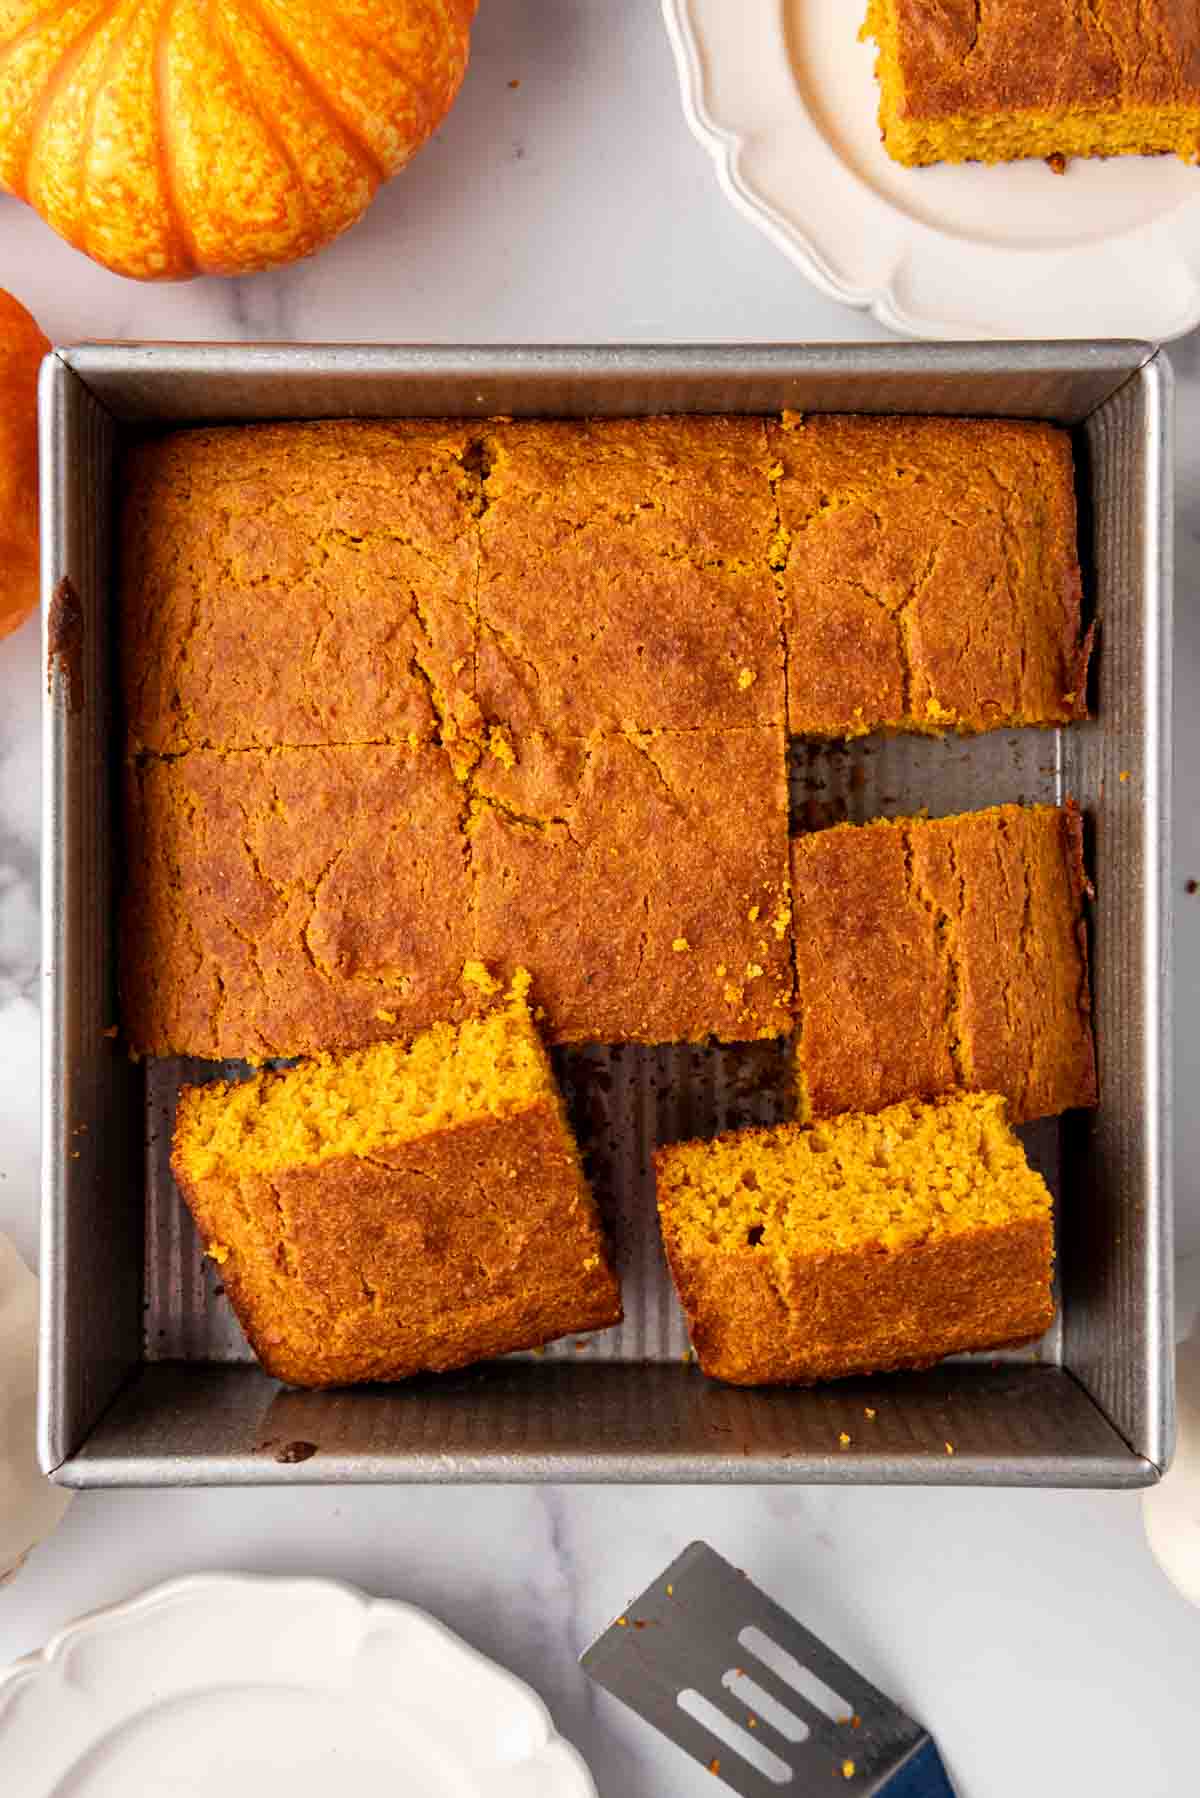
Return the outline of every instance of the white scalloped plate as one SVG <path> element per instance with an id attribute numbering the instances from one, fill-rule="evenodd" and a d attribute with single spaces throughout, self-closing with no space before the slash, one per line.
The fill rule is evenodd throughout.
<path id="1" fill-rule="evenodd" d="M 662 0 L 689 125 L 714 158 L 724 191 L 825 293 L 871 312 L 883 325 L 915 336 L 941 338 L 1177 337 L 1200 323 L 1200 169 L 1170 157 L 1074 160 L 1062 177 L 1035 160 L 991 167 L 970 164 L 909 171 L 890 160 L 879 141 L 873 43 L 856 41 L 867 0 Z"/>
<path id="2" fill-rule="evenodd" d="M 528 1686 L 472 1650 L 422 1611 L 332 1582 L 211 1574 L 177 1580 L 68 1626 L 41 1651 L 0 1673 L 0 1789 L 27 1798 L 122 1798 L 151 1793 L 176 1798 L 331 1798 L 401 1798 L 597 1798 L 595 1786 L 574 1749 L 557 1736 L 546 1708 Z"/>

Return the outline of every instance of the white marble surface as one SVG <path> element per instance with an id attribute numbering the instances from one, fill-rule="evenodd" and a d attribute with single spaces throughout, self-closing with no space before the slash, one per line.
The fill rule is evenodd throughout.
<path id="1" fill-rule="evenodd" d="M 481 1489 L 86 1494 L 0 1599 L 0 1662 L 36 1646 L 66 1618 L 173 1574 L 210 1567 L 325 1573 L 420 1602 L 533 1681 L 592 1763 L 604 1798 L 711 1794 L 713 1782 L 581 1679 L 573 1660 L 590 1635 L 690 1537 L 705 1534 L 937 1731 L 963 1798 L 1070 1792 L 1169 1798 L 1197 1789 L 1195 1721 L 1200 1619 L 1161 1578 L 1142 1541 L 1137 1497 L 1117 1494 L 861 1491 Z M 350 236 L 319 260 L 273 278 L 149 290 L 111 277 L 72 254 L 16 203 L 0 199 L 0 281 L 32 306 L 52 337 L 237 338 L 464 341 L 829 340 L 878 336 L 870 322 L 823 299 L 720 198 L 708 161 L 685 133 L 657 9 L 647 0 L 485 0 L 473 66 L 458 107 L 441 136 Z M 36 1245 L 38 712 L 41 674 L 33 625 L 0 646 L 0 1222 L 32 1257 Z M 1200 896 L 1184 896 L 1185 879 L 1199 876 L 1200 616 L 1200 336 L 1180 344 L 1177 708 L 1178 1201 L 1184 1326 L 1194 1315 L 1200 1265 L 1200 1108 L 1191 1102 L 1200 1072 Z"/>

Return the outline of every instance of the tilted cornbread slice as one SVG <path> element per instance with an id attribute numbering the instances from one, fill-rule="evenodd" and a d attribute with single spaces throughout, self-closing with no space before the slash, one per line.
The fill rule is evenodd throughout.
<path id="1" fill-rule="evenodd" d="M 1158 0 L 1002 0 L 985 6 L 974 0 L 870 0 L 861 36 L 874 38 L 879 48 L 876 69 L 881 89 L 879 119 L 886 151 L 902 164 L 1173 152 L 1190 161 L 1200 155 L 1200 14 L 1194 5 Z"/>
<path id="2" fill-rule="evenodd" d="M 738 1384 L 805 1383 L 859 1373 L 928 1366 L 946 1354 L 1018 1343 L 1038 1337 L 1052 1321 L 1052 1197 L 1007 1125 L 1002 1097 L 981 1093 L 899 1104 L 872 1115 L 847 1114 L 822 1124 L 735 1132 L 708 1141 L 666 1146 L 654 1155 L 664 1244 L 700 1364 L 712 1376 Z"/>
<path id="3" fill-rule="evenodd" d="M 1085 716 L 1089 637 L 1081 634 L 1082 590 L 1078 558 L 1072 446 L 1066 431 L 1037 422 L 927 417 L 785 415 L 766 429 L 775 467 L 780 533 L 779 580 L 788 644 L 789 729 L 796 734 L 841 738 L 879 729 L 974 733 L 1005 726 L 1062 724 Z"/>
<path id="4" fill-rule="evenodd" d="M 802 1020 L 796 1048 L 802 1115 L 828 1116 L 851 1110 L 872 1110 L 911 1095 L 928 1098 L 956 1087 L 1004 1093 L 1015 1123 L 1097 1102 L 1083 905 L 1084 889 L 1081 818 L 1074 807 L 1008 805 L 936 820 L 909 818 L 835 827 L 796 837 L 791 845 L 798 1005 Z"/>
<path id="5" fill-rule="evenodd" d="M 257 1076 L 245 1084 L 187 1087 L 179 1100 L 172 1167 L 247 1336 L 266 1371 L 296 1386 L 325 1386 L 444 1370 L 620 1321 L 620 1297 L 599 1219 L 548 1062 L 517 982 L 507 1004 L 456 1026 L 438 1023 L 408 1044 L 388 1042 Z"/>

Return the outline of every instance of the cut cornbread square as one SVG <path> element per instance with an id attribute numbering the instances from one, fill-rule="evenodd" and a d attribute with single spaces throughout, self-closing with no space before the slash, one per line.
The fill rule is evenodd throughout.
<path id="1" fill-rule="evenodd" d="M 177 1112 L 172 1167 L 248 1339 L 267 1371 L 297 1386 L 326 1386 L 445 1370 L 620 1321 L 620 1296 L 598 1216 L 547 1060 L 523 1000 L 515 993 L 505 1007 L 457 1026 L 437 1024 L 408 1044 L 390 1042 L 260 1075 L 243 1084 L 184 1088 Z"/>
<path id="2" fill-rule="evenodd" d="M 711 728 L 779 723 L 784 716 L 783 657 L 778 601 L 771 561 L 776 515 L 768 477 L 764 422 L 757 418 L 693 416 L 558 422 L 536 421 L 490 427 L 484 443 L 486 506 L 481 520 L 478 697 L 484 716 L 518 731 L 584 737 L 596 730 Z"/>
<path id="3" fill-rule="evenodd" d="M 733 1132 L 710 1141 L 670 1145 L 655 1152 L 657 1192 L 666 1253 L 704 1372 L 733 1383 L 810 1382 L 854 1374 L 928 1366 L 947 1354 L 1012 1345 L 1040 1337 L 1052 1320 L 1052 1197 L 1006 1123 L 1003 1098 L 982 1094 L 950 1096 L 927 1104 L 911 1100 L 870 1115 L 842 1115 L 819 1125 Z"/>
<path id="4" fill-rule="evenodd" d="M 471 463 L 469 426 L 416 421 L 289 424 L 189 430 L 136 446 L 126 464 L 120 588 L 124 694 L 131 749 L 175 753 L 197 746 L 219 749 L 358 743 L 418 743 L 468 730 L 473 720 L 474 605 L 480 477 Z"/>
<path id="5" fill-rule="evenodd" d="M 779 728 L 596 737 L 586 742 L 556 742 L 544 737 L 514 738 L 511 762 L 486 756 L 474 773 L 470 842 L 476 889 L 476 953 L 503 969 L 528 966 L 549 1038 L 559 1041 L 695 1041 L 711 1035 L 728 1042 L 778 1035 L 791 1028 L 792 977 L 789 938 L 787 804 L 783 731 Z"/>
<path id="6" fill-rule="evenodd" d="M 463 963 L 471 956 L 470 885 L 463 829 L 464 792 L 441 748 L 382 747 L 217 753 L 205 751 L 130 766 L 127 787 L 127 881 L 123 917 L 122 1008 L 126 1034 L 135 1053 L 261 1060 L 371 1041 L 456 1015 Z"/>
<path id="7" fill-rule="evenodd" d="M 876 71 L 881 89 L 879 121 L 887 153 L 902 164 L 1173 152 L 1193 162 L 1200 151 L 1200 15 L 1194 5 L 1156 0 L 1017 0 L 985 5 L 972 0 L 869 0 L 863 32 L 878 44 Z"/>
<path id="8" fill-rule="evenodd" d="M 1019 421 L 788 414 L 767 430 L 775 465 L 783 564 L 780 580 L 788 645 L 789 727 L 794 734 L 845 738 L 875 729 L 977 732 L 1002 726 L 1062 724 L 1086 715 L 1087 637 L 1081 636 L 1081 596 L 1071 442 L 1067 433 L 1049 425 Z"/>
<path id="9" fill-rule="evenodd" d="M 1007 806 L 935 820 L 908 819 L 839 826 L 793 839 L 792 867 L 798 1006 L 802 1021 L 796 1052 L 802 1104 L 816 1116 L 879 1108 L 908 1095 L 932 1096 L 956 1086 L 1003 1093 L 1017 1122 L 1097 1102 L 1083 906 L 1085 887 L 1079 814 L 1074 808 Z"/>

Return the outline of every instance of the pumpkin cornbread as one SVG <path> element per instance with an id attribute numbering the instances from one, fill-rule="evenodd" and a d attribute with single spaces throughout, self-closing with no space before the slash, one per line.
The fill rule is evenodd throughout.
<path id="1" fill-rule="evenodd" d="M 126 465 L 121 592 L 124 698 L 133 752 L 445 741 L 462 772 L 491 727 L 583 738 L 595 731 L 733 727 L 783 722 L 785 642 L 791 730 L 840 737 L 879 728 L 980 730 L 1008 723 L 1063 723 L 1086 712 L 1070 439 L 1048 426 L 989 421 L 785 416 L 783 422 L 713 417 L 491 424 L 350 421 L 189 430 L 137 446 Z"/>
<path id="2" fill-rule="evenodd" d="M 738 1384 L 805 1383 L 847 1375 L 928 1366 L 947 1354 L 1017 1344 L 1040 1336 L 1052 1320 L 1052 1197 L 1006 1123 L 1003 1098 L 983 1093 L 896 1104 L 874 1115 L 844 1115 L 817 1126 L 733 1132 L 713 1140 L 666 1146 L 654 1154 L 664 1244 L 700 1364 L 711 1376 Z"/>
<path id="3" fill-rule="evenodd" d="M 1000 723 L 1062 722 L 1086 710 L 1069 440 L 1049 427 L 941 420 L 784 417 L 782 421 L 711 417 L 525 423 L 345 422 L 191 430 L 139 446 L 126 473 L 121 629 L 130 754 L 123 999 L 126 1033 L 134 1052 L 262 1059 L 357 1045 L 457 1015 L 459 970 L 470 957 L 530 967 L 550 1038 L 561 1041 L 742 1040 L 786 1031 L 792 1001 L 784 731 L 843 736 L 872 728 L 981 729 Z"/>
<path id="4" fill-rule="evenodd" d="M 184 431 L 136 446 L 126 462 L 120 593 L 124 697 L 131 750 L 176 754 L 186 750 L 451 740 L 473 721 L 474 604 L 480 488 L 467 426 L 424 422 L 287 424 Z"/>
<path id="5" fill-rule="evenodd" d="M 127 780 L 128 876 L 123 918 L 122 1011 L 126 1034 L 135 1053 L 260 1060 L 370 1042 L 457 1015 L 462 965 L 473 954 L 469 920 L 470 891 L 461 823 L 464 794 L 441 748 L 426 746 L 301 749 L 220 753 L 197 750 L 175 760 L 150 759 L 130 767 Z"/>
<path id="6" fill-rule="evenodd" d="M 1079 813 L 1073 808 L 1007 806 L 935 820 L 905 819 L 833 827 L 793 839 L 792 870 L 798 1008 L 803 1018 L 796 1053 L 803 1116 L 876 1109 L 908 1095 L 930 1097 L 956 1087 L 1003 1093 L 1016 1123 L 1097 1102 L 1082 902 L 1085 889 Z"/>
<path id="7" fill-rule="evenodd" d="M 716 728 L 782 723 L 784 656 L 771 554 L 776 524 L 763 422 L 760 418 L 688 416 L 563 422 L 543 420 L 490 427 L 483 444 L 486 506 L 482 516 L 477 698 L 484 715 L 519 731 L 583 738 L 598 729 Z"/>
<path id="8" fill-rule="evenodd" d="M 528 965 L 552 1041 L 694 1041 L 712 1034 L 725 1042 L 780 1035 L 791 1028 L 792 980 L 787 855 L 788 804 L 783 732 L 780 728 L 606 736 L 580 742 L 514 736 L 511 762 L 486 757 L 473 774 L 469 838 L 475 883 L 476 955 L 508 971 L 518 962 Z"/>
<path id="9" fill-rule="evenodd" d="M 255 1077 L 244 1084 L 184 1088 L 178 1106 L 172 1163 L 177 1178 L 247 1336 L 266 1370 L 293 1385 L 324 1386 L 439 1371 L 620 1321 L 620 1297 L 599 1220 L 547 1059 L 518 986 L 504 1006 L 456 1027 L 440 1022 L 410 1043 L 388 1042 Z"/>
<path id="10" fill-rule="evenodd" d="M 1200 155 L 1200 11 L 1176 0 L 1007 0 L 983 6 L 976 0 L 869 0 L 863 32 L 878 44 L 876 70 L 881 89 L 879 119 L 886 151 L 904 164 L 1173 152 L 1192 162 Z"/>
<path id="11" fill-rule="evenodd" d="M 1081 593 L 1071 444 L 1067 433 L 1046 424 L 993 420 L 786 414 L 767 431 L 775 468 L 781 539 L 781 588 L 787 637 L 789 727 L 796 734 L 844 738 L 877 729 L 976 732 L 1009 725 L 1065 723 L 1085 716 L 1089 637 L 1081 637 Z"/>
<path id="12" fill-rule="evenodd" d="M 513 738 L 459 780 L 441 748 L 359 747 L 187 754 L 175 759 L 146 758 L 129 769 L 122 1003 L 126 1034 L 135 1053 L 261 1060 L 361 1044 L 458 1015 L 460 970 L 468 959 L 531 968 L 548 1038 L 560 1041 L 740 1039 L 783 1034 L 792 1026 L 784 734 L 778 729 L 604 737 L 585 743 Z"/>

